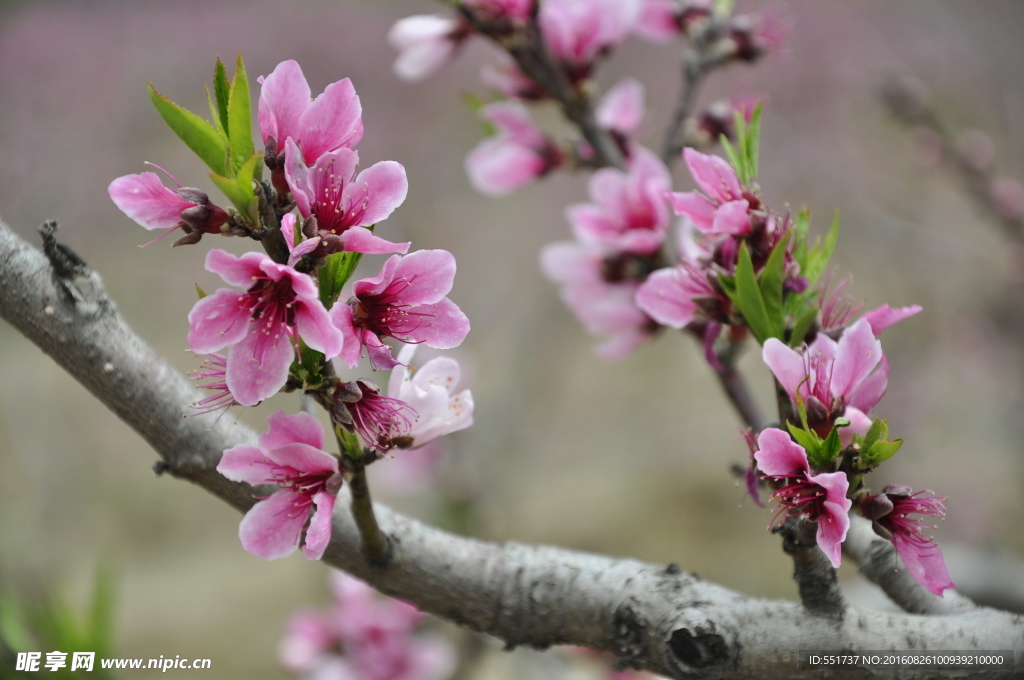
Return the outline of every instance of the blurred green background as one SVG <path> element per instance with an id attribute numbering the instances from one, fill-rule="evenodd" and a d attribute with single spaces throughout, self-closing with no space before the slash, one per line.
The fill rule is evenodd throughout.
<path id="1" fill-rule="evenodd" d="M 366 133 L 359 150 L 364 167 L 384 158 L 403 162 L 409 174 L 410 197 L 379 230 L 388 239 L 453 251 L 460 265 L 452 297 L 470 317 L 474 330 L 456 352 L 476 401 L 476 426 L 455 436 L 438 487 L 475 499 L 474 533 L 483 538 L 551 543 L 680 566 L 745 593 L 795 599 L 791 563 L 765 528 L 772 514 L 744 500 L 728 466 L 747 460 L 737 421 L 695 345 L 682 335 L 668 332 L 621 363 L 607 364 L 592 355 L 589 339 L 539 273 L 537 254 L 544 244 L 569 237 L 563 206 L 585 199 L 585 177 L 558 175 L 502 200 L 483 198 L 469 188 L 461 163 L 482 133 L 461 92 L 485 93 L 476 72 L 494 49 L 472 40 L 454 63 L 423 83 L 409 85 L 393 78 L 385 32 L 398 17 L 445 9 L 427 0 L 184 1 L 65 0 L 0 4 L 0 215 L 27 239 L 44 219 L 58 219 L 61 238 L 100 272 L 127 322 L 183 372 L 198 367 L 184 341 L 196 283 L 211 291 L 222 284 L 201 265 L 210 246 L 241 252 L 249 244 L 210 236 L 195 248 L 137 247 L 151 237 L 112 205 L 105 188 L 116 176 L 144 171 L 149 160 L 217 197 L 202 165 L 165 127 L 146 98 L 146 79 L 186 108 L 205 112 L 203 84 L 211 81 L 213 61 L 243 51 L 252 81 L 287 57 L 299 60 L 315 94 L 340 77 L 351 77 L 362 100 Z M 869 306 L 922 304 L 925 312 L 885 333 L 884 344 L 892 365 L 889 394 L 876 410 L 907 443 L 871 486 L 897 481 L 949 495 L 949 516 L 936 533 L 940 542 L 1024 553 L 1024 464 L 1020 449 L 1024 346 L 1002 320 L 1024 276 L 1024 256 L 970 200 L 952 173 L 923 164 L 914 136 L 887 116 L 877 88 L 892 74 L 913 74 L 931 86 L 938 113 L 956 131 L 979 127 L 993 137 L 999 173 L 1024 178 L 1024 5 L 1015 0 L 860 0 L 791 0 L 784 7 L 796 22 L 788 56 L 718 72 L 702 93 L 702 104 L 749 91 L 769 98 L 763 136 L 761 184 L 772 206 L 809 204 L 821 232 L 838 206 L 844 225 L 834 264 L 855 278 L 849 292 Z M 29 599 L 58 590 L 83 603 L 100 563 L 118 574 L 114 648 L 117 655 L 209 657 L 219 678 L 279 678 L 274 649 L 292 608 L 326 602 L 326 569 L 299 557 L 267 563 L 240 549 L 235 511 L 195 487 L 152 474 L 153 451 L 12 328 L 0 323 L 0 590 Z M 648 88 L 647 140 L 658 145 L 679 85 L 677 49 L 630 40 L 597 74 L 602 88 L 631 73 Z M 436 493 L 393 494 L 382 484 L 377 497 L 427 520 L 440 516 Z M 297 397 L 285 395 L 237 417 L 259 430 L 272 408 L 297 409 Z M 742 361 L 764 405 L 772 403 L 769 379 L 754 352 Z M 486 677 L 530 677 L 533 660 L 497 660 Z M 693 187 L 684 170 L 675 169 L 677 191 Z M 360 272 L 371 276 L 383 258 L 367 257 Z"/>

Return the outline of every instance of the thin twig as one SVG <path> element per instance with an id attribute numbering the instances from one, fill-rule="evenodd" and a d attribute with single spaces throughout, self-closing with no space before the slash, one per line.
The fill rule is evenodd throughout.
<path id="1" fill-rule="evenodd" d="M 725 25 L 724 17 L 713 14 L 706 26 L 694 39 L 695 48 L 684 53 L 682 67 L 683 82 L 671 120 L 666 132 L 661 159 L 670 167 L 674 164 L 686 143 L 683 134 L 686 121 L 693 115 L 700 89 L 710 72 L 728 62 L 729 55 L 723 50 L 718 40 Z"/>
<path id="2" fill-rule="evenodd" d="M 736 367 L 733 360 L 722 362 L 722 368 L 715 371 L 717 377 L 726 395 L 744 423 L 756 433 L 764 429 L 766 423 L 759 407 L 748 386 L 744 376 Z"/>
<path id="3" fill-rule="evenodd" d="M 360 536 L 364 555 L 371 566 L 378 569 L 386 567 L 392 555 L 390 543 L 387 537 L 381 530 L 376 517 L 364 465 L 361 461 L 355 461 L 343 454 L 346 468 L 350 473 L 349 487 L 351 495 L 351 512 Z"/>
<path id="4" fill-rule="evenodd" d="M 590 97 L 581 88 L 573 86 L 564 70 L 558 62 L 541 34 L 535 17 L 531 19 L 523 32 L 511 37 L 495 33 L 487 22 L 483 20 L 469 7 L 460 5 L 460 12 L 477 32 L 489 38 L 510 54 L 523 74 L 532 79 L 561 105 L 564 115 L 579 128 L 580 132 L 594 149 L 594 166 L 624 168 L 624 160 L 622 152 L 612 136 L 598 125 Z"/>

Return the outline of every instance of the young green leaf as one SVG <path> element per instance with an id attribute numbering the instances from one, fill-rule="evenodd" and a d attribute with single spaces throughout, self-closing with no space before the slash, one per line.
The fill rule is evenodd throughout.
<path id="1" fill-rule="evenodd" d="M 761 163 L 761 115 L 764 111 L 764 104 L 760 101 L 754 106 L 754 112 L 751 116 L 751 122 L 746 128 L 746 147 L 748 147 L 748 156 L 746 156 L 750 161 L 751 181 L 752 185 L 758 178 L 758 168 Z"/>
<path id="2" fill-rule="evenodd" d="M 332 254 L 327 257 L 325 266 L 319 269 L 317 273 L 319 285 L 319 297 L 325 308 L 329 309 L 335 304 L 342 289 L 354 271 L 362 256 L 360 253 L 346 252 Z"/>
<path id="3" fill-rule="evenodd" d="M 300 362 L 303 374 L 303 380 L 308 385 L 316 385 L 322 382 L 323 378 L 320 373 L 324 355 L 320 352 L 310 348 L 300 339 Z"/>
<path id="4" fill-rule="evenodd" d="M 891 441 L 877 441 L 868 449 L 860 454 L 860 466 L 864 469 L 876 466 L 895 455 L 902 445 L 904 439 L 898 439 Z"/>
<path id="5" fill-rule="evenodd" d="M 822 444 L 822 440 L 815 432 L 801 428 L 790 422 L 787 422 L 787 427 L 796 442 L 806 450 L 809 460 L 820 456 L 820 451 Z"/>
<path id="6" fill-rule="evenodd" d="M 722 134 L 720 137 L 720 142 L 728 158 L 730 163 L 740 176 L 741 172 L 741 158 L 726 135 Z"/>
<path id="7" fill-rule="evenodd" d="M 837 210 L 831 227 L 824 244 L 815 246 L 807 256 L 806 266 L 802 266 L 802 275 L 807 279 L 809 286 L 813 286 L 828 265 L 838 240 L 840 220 L 839 211 Z"/>
<path id="8" fill-rule="evenodd" d="M 238 210 L 243 216 L 248 216 L 248 207 L 253 197 L 253 192 L 250 184 L 247 191 L 240 187 L 236 179 L 223 176 L 210 172 L 209 177 L 213 182 L 224 194 Z"/>
<path id="9" fill-rule="evenodd" d="M 762 120 L 763 105 L 760 101 L 755 107 L 749 123 L 745 127 L 743 144 L 745 149 L 746 167 L 748 177 L 744 184 L 751 185 L 756 181 L 758 176 L 759 160 L 760 129 Z M 742 119 L 742 115 L 737 110 L 736 114 Z"/>
<path id="10" fill-rule="evenodd" d="M 783 287 L 785 275 L 786 241 L 780 241 L 772 251 L 760 275 L 759 287 L 761 292 L 773 337 L 782 338 L 784 334 L 785 320 L 783 301 Z"/>
<path id="11" fill-rule="evenodd" d="M 230 87 L 227 110 L 227 130 L 231 153 L 231 164 L 233 170 L 237 171 L 254 155 L 254 146 L 252 138 L 251 121 L 250 95 L 247 77 L 241 53 L 239 53 L 236 60 L 235 71 Z"/>
<path id="12" fill-rule="evenodd" d="M 263 166 L 263 151 L 254 154 L 239 168 L 235 181 L 241 194 L 247 196 L 247 202 L 245 207 L 235 205 L 243 215 L 254 225 L 259 223 L 258 211 L 259 209 L 258 200 L 254 192 L 253 183 L 261 178 Z"/>
<path id="13" fill-rule="evenodd" d="M 223 175 L 228 174 L 228 144 L 213 125 L 195 114 L 181 107 L 157 92 L 153 84 L 149 83 L 150 98 L 155 108 L 174 133 L 215 173 Z"/>
<path id="14" fill-rule="evenodd" d="M 741 246 L 736 272 L 736 290 L 735 301 L 748 326 L 754 334 L 759 343 L 763 344 L 767 339 L 773 335 L 773 326 L 768 314 L 757 279 L 746 243 Z"/>
<path id="15" fill-rule="evenodd" d="M 197 284 L 195 284 L 195 288 L 199 299 L 203 299 L 203 298 L 207 297 L 208 294 Z"/>
<path id="16" fill-rule="evenodd" d="M 214 75 L 214 92 L 216 97 L 217 109 L 214 115 L 215 120 L 219 120 L 220 124 L 226 133 L 229 128 L 229 100 L 230 86 L 227 78 L 225 66 L 221 60 L 217 57 Z"/>
<path id="17" fill-rule="evenodd" d="M 828 466 L 840 453 L 842 449 L 842 444 L 839 433 L 839 428 L 850 426 L 850 421 L 845 418 L 837 418 L 833 427 L 828 436 L 822 443 L 817 459 L 809 457 L 811 464 L 816 467 L 823 468 Z"/>
<path id="18" fill-rule="evenodd" d="M 868 450 L 878 441 L 883 441 L 887 439 L 889 434 L 889 430 L 887 424 L 887 420 L 875 418 L 864 437 L 861 449 L 862 452 Z"/>
<path id="19" fill-rule="evenodd" d="M 789 345 L 794 348 L 799 346 L 804 340 L 807 334 L 817 318 L 818 309 L 816 305 L 809 305 L 796 317 L 790 338 Z"/>
<path id="20" fill-rule="evenodd" d="M 207 98 L 208 106 L 210 110 L 212 119 L 217 132 L 222 138 L 227 139 L 227 132 L 223 125 L 218 109 L 212 98 L 209 86 L 204 86 Z"/>

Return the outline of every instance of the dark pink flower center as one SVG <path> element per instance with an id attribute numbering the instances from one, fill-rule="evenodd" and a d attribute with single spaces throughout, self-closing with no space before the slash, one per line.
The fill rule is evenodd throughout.
<path id="1" fill-rule="evenodd" d="M 805 374 L 809 376 L 806 386 L 807 393 L 805 397 L 815 397 L 828 411 L 828 415 L 841 414 L 845 409 L 845 402 L 841 395 L 833 399 L 831 387 L 834 360 L 823 355 L 805 355 Z"/>
<path id="2" fill-rule="evenodd" d="M 932 541 L 924 537 L 921 532 L 921 518 L 911 519 L 907 515 L 914 514 L 944 517 L 943 497 L 928 495 L 922 495 L 929 492 L 923 491 L 911 496 L 889 496 L 894 508 L 886 515 L 875 520 L 894 536 L 900 535 L 908 542 L 920 548 L 930 545 Z"/>
<path id="3" fill-rule="evenodd" d="M 369 390 L 364 390 L 362 398 L 355 402 L 347 404 L 348 409 L 352 416 L 354 428 L 368 446 L 376 445 L 381 448 L 391 448 L 391 439 L 408 434 L 416 416 L 415 410 L 403 401 L 381 395 Z"/>
<path id="4" fill-rule="evenodd" d="M 264 333 L 268 335 L 280 334 L 295 325 L 295 304 L 296 296 L 289 279 L 286 277 L 276 282 L 268 278 L 259 279 L 240 300 L 241 307 L 248 309 L 253 321 L 261 325 Z"/>
<path id="5" fill-rule="evenodd" d="M 326 182 L 321 178 L 318 184 L 321 188 L 321 192 L 316 196 L 312 211 L 317 220 L 317 226 L 320 231 L 327 231 L 339 235 L 348 229 L 353 222 L 354 212 L 350 215 L 346 213 L 344 202 L 344 189 L 351 179 L 334 173 L 334 165 L 333 160 L 327 168 L 318 168 L 316 172 L 327 173 Z"/>
<path id="6" fill-rule="evenodd" d="M 354 325 L 371 331 L 379 337 L 384 336 L 395 338 L 407 343 L 414 342 L 407 338 L 411 333 L 432 319 L 436 318 L 436 314 L 421 310 L 413 311 L 413 306 L 402 302 L 401 295 L 415 280 L 415 276 L 410 279 L 402 278 L 393 280 L 381 293 L 361 296 L 357 298 L 353 321 Z"/>
<path id="7" fill-rule="evenodd" d="M 769 478 L 778 481 L 786 480 L 788 484 L 774 492 L 771 497 L 779 502 L 778 510 L 772 519 L 772 525 L 785 512 L 785 518 L 795 516 L 804 515 L 811 520 L 816 520 L 826 514 L 823 504 L 827 499 L 827 494 L 825 488 L 811 481 L 805 475 L 794 475 L 792 476 L 773 476 Z"/>

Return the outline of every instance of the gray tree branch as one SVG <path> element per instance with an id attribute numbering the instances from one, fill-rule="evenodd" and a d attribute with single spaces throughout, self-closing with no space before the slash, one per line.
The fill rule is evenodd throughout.
<path id="1" fill-rule="evenodd" d="M 358 529 L 346 510 L 348 491 L 344 489 L 333 520 L 333 536 L 323 561 L 363 578 L 384 593 L 412 602 L 423 610 L 506 641 L 509 646 L 575 644 L 615 653 L 627 664 L 677 678 L 726 678 L 885 677 L 865 669 L 852 669 L 842 674 L 799 667 L 797 650 L 1015 650 L 1018 668 L 1024 663 L 1024 616 L 976 607 L 945 616 L 920 616 L 860 611 L 846 606 L 839 616 L 819 617 L 800 605 L 745 596 L 679 570 L 552 547 L 507 543 L 502 545 L 459 537 L 427 526 L 377 505 L 377 517 L 393 548 L 393 558 L 385 568 L 374 568 L 363 557 Z M 98 276 L 83 264 L 53 267 L 52 261 L 0 223 L 0 315 L 61 365 L 148 442 L 163 458 L 162 469 L 199 485 L 242 512 L 253 505 L 254 488 L 226 480 L 214 470 L 225 448 L 253 440 L 254 434 L 244 426 L 210 416 L 181 418 L 198 393 L 184 376 L 172 369 L 128 327 L 104 292 Z M 934 677 L 934 672 L 902 670 L 900 678 Z M 981 677 L 965 670 L 943 677 Z"/>

